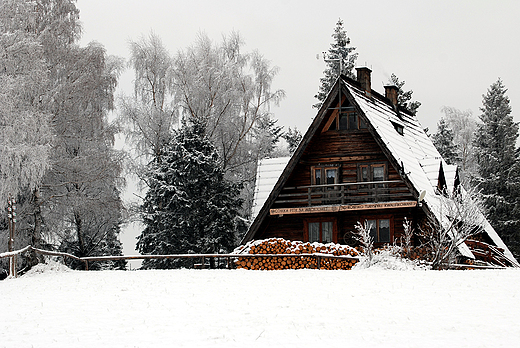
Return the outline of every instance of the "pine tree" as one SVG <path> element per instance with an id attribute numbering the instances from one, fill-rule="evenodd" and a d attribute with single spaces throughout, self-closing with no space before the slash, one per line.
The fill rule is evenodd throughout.
<path id="1" fill-rule="evenodd" d="M 318 94 L 314 96 L 320 101 L 312 107 L 316 108 L 320 108 L 327 95 L 337 79 L 340 66 L 340 61 L 337 59 L 341 59 L 341 74 L 354 78 L 353 71 L 358 54 L 353 52 L 356 48 L 350 46 L 350 39 L 343 27 L 343 22 L 340 18 L 336 24 L 332 37 L 334 40 L 324 59 L 327 65 L 327 69 L 324 72 L 324 77 L 320 79 L 321 83 Z"/>
<path id="2" fill-rule="evenodd" d="M 432 136 L 434 144 L 437 149 L 441 155 L 448 164 L 457 164 L 458 162 L 457 147 L 454 143 L 454 134 L 452 129 L 448 125 L 445 119 L 441 118 L 437 126 L 437 132 Z"/>
<path id="3" fill-rule="evenodd" d="M 519 125 L 515 123 L 511 114 L 510 100 L 506 95 L 507 90 L 499 78 L 488 90 L 486 95 L 483 95 L 483 102 L 482 113 L 479 117 L 482 123 L 478 125 L 475 141 L 476 155 L 478 170 L 478 175 L 475 179 L 475 183 L 482 193 L 490 222 L 500 236 L 516 256 L 520 256 L 520 165 L 516 148 Z"/>
<path id="4" fill-rule="evenodd" d="M 403 88 L 405 81 L 399 81 L 399 79 L 393 72 L 389 80 L 390 83 L 398 87 L 398 92 L 397 101 L 399 106 L 408 110 L 414 115 L 418 112 L 417 111 L 421 104 L 419 101 L 411 101 L 413 92 L 412 90 L 408 91 L 404 91 Z"/>
<path id="5" fill-rule="evenodd" d="M 236 220 L 242 200 L 238 198 L 240 191 L 239 185 L 231 183 L 224 178 L 224 171 L 216 148 L 205 135 L 204 125 L 195 121 L 192 125 L 185 124 L 173 137 L 172 141 L 164 146 L 160 157 L 156 157 L 149 165 L 149 189 L 142 205 L 145 228 L 138 238 L 137 250 L 143 254 L 213 253 L 229 252 L 236 246 Z M 158 260 L 148 260 L 143 263 L 143 268 L 173 268 L 191 265 L 191 260 L 160 259 Z"/>
<path id="6" fill-rule="evenodd" d="M 288 150 L 291 155 L 295 152 L 299 145 L 302 139 L 302 135 L 300 131 L 295 127 L 293 131 L 290 127 L 289 127 L 287 132 L 283 133 L 282 137 L 285 139 L 288 144 Z"/>

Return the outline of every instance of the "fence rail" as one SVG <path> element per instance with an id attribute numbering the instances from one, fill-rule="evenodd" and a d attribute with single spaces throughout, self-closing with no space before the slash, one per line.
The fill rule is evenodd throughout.
<path id="1" fill-rule="evenodd" d="M 12 252 L 0 253 L 0 259 L 4 258 L 13 257 L 26 252 L 32 251 L 45 255 L 66 257 L 74 259 L 85 263 L 85 269 L 89 271 L 89 262 L 102 261 L 133 260 L 143 259 L 141 260 L 151 259 L 200 259 L 202 268 L 205 268 L 205 263 L 206 259 L 227 259 L 227 268 L 232 268 L 231 259 L 243 258 L 262 258 L 271 257 L 275 258 L 292 257 L 311 257 L 316 258 L 319 269 L 321 264 L 321 259 L 325 258 L 332 259 L 344 259 L 359 260 L 359 258 L 345 255 L 341 256 L 320 253 L 306 254 L 182 254 L 160 255 L 130 255 L 108 256 L 76 257 L 78 256 L 67 253 L 44 250 L 29 245 L 24 248 Z"/>
<path id="2" fill-rule="evenodd" d="M 359 261 L 361 258 L 345 255 L 339 256 L 328 254 L 319 253 L 307 254 L 221 254 L 182 254 L 160 255 L 130 255 L 106 256 L 78 257 L 68 253 L 58 252 L 41 249 L 29 245 L 24 248 L 10 252 L 0 253 L 0 259 L 12 257 L 31 251 L 45 255 L 67 257 L 85 263 L 85 269 L 89 271 L 88 262 L 102 261 L 148 259 L 201 259 L 201 266 L 205 269 L 205 259 L 220 259 L 222 258 L 227 260 L 227 268 L 232 268 L 231 259 L 244 258 L 264 258 L 303 257 L 310 258 L 308 257 L 316 258 L 318 267 L 321 268 L 321 259 L 346 259 Z M 452 264 L 449 268 L 454 269 L 507 269 L 507 267 L 488 266 L 480 265 Z"/>

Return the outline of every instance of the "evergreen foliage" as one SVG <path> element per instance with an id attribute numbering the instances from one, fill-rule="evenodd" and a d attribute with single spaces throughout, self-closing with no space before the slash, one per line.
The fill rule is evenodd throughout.
<path id="1" fill-rule="evenodd" d="M 475 177 L 474 182 L 482 193 L 489 220 L 491 224 L 516 257 L 520 256 L 520 169 L 518 155 L 516 147 L 519 125 L 512 119 L 510 101 L 506 94 L 507 90 L 499 78 L 488 90 L 486 95 L 483 95 L 483 106 L 479 117 L 482 123 L 478 125 L 475 141 L 476 156 L 478 168 L 478 176 Z"/>
<path id="2" fill-rule="evenodd" d="M 406 109 L 414 115 L 418 112 L 417 111 L 421 104 L 419 101 L 411 101 L 413 92 L 412 90 L 408 91 L 404 91 L 403 88 L 405 81 L 400 81 L 396 75 L 392 73 L 391 77 L 389 82 L 394 85 L 398 87 L 398 94 L 397 98 L 398 106 Z"/>
<path id="3" fill-rule="evenodd" d="M 203 124 L 195 120 L 192 124 L 184 124 L 182 128 L 174 134 L 173 139 L 163 147 L 161 156 L 154 159 L 149 165 L 149 189 L 143 203 L 143 218 L 146 227 L 138 238 L 137 249 L 142 254 L 224 253 L 232 251 L 237 242 L 236 229 L 238 212 L 242 203 L 239 198 L 240 186 L 226 180 L 217 149 L 208 138 Z M 160 260 L 146 260 L 143 264 L 143 268 L 174 268 L 191 265 L 191 260 L 158 259 Z"/>
<path id="4" fill-rule="evenodd" d="M 341 70 L 340 74 L 342 74 L 352 78 L 355 78 L 353 71 L 358 54 L 354 52 L 356 48 L 350 46 L 350 40 L 343 26 L 344 22 L 340 18 L 336 24 L 332 38 L 334 39 L 324 59 L 327 65 L 324 75 L 320 80 L 321 83 L 318 94 L 314 96 L 320 101 L 312 106 L 319 109 L 337 79 L 341 63 Z"/>
<path id="5" fill-rule="evenodd" d="M 441 118 L 437 126 L 437 131 L 432 137 L 433 142 L 435 146 L 441 155 L 448 164 L 457 164 L 458 162 L 457 147 L 454 142 L 454 134 L 452 129 L 448 125 L 445 119 Z"/>
<path id="6" fill-rule="evenodd" d="M 288 150 L 291 155 L 295 152 L 299 145 L 303 137 L 301 133 L 296 127 L 292 130 L 289 126 L 288 131 L 284 132 L 282 136 L 286 141 L 288 144 Z"/>
<path id="7" fill-rule="evenodd" d="M 278 120 L 270 118 L 262 118 L 257 121 L 257 125 L 253 130 L 253 135 L 256 141 L 255 152 L 258 159 L 270 157 L 273 153 L 281 137 L 283 137 L 283 126 L 276 125 Z"/>

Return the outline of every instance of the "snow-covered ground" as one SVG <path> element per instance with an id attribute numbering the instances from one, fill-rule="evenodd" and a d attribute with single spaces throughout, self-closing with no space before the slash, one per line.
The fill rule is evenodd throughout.
<path id="1" fill-rule="evenodd" d="M 0 347 L 285 347 L 320 346 L 363 347 L 514 347 L 520 343 L 520 270 L 445 271 L 362 269 L 347 271 L 298 270 L 294 271 L 198 270 L 70 272 L 55 264 L 37 269 L 19 278 L 0 281 Z"/>

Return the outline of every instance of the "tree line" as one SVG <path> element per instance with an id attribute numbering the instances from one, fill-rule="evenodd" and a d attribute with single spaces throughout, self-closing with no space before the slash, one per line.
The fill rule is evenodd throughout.
<path id="1" fill-rule="evenodd" d="M 162 245 L 150 224 L 154 223 L 174 229 L 172 223 L 150 218 L 152 212 L 177 207 L 181 210 L 165 215 L 178 218 L 183 213 L 195 216 L 178 222 L 182 228 L 193 231 L 200 227 L 197 237 L 177 235 L 169 239 L 176 243 L 177 237 L 189 244 L 187 251 L 206 252 L 232 249 L 245 228 L 251 205 L 257 160 L 262 158 L 287 154 L 294 149 L 302 135 L 296 129 L 285 132 L 270 112 L 270 107 L 279 103 L 285 95 L 284 90 L 272 90 L 271 85 L 278 71 L 258 51 L 244 52 L 244 41 L 237 32 L 230 33 L 217 43 L 201 33 L 194 44 L 171 55 L 154 33 L 129 43 L 130 58 L 126 61 L 122 58 L 109 55 L 101 44 L 94 42 L 80 47 L 81 28 L 76 0 L 2 0 L 0 6 L 0 117 L 2 146 L 0 150 L 0 209 L 5 210 L 8 196 L 15 197 L 17 212 L 15 249 L 26 245 L 68 252 L 77 256 L 118 255 L 123 252 L 119 238 L 122 223 L 134 212 L 123 204 L 121 197 L 126 173 L 137 174 L 147 193 L 137 213 L 147 226 L 138 242 L 138 251 L 147 252 L 155 240 Z M 120 73 L 128 67 L 135 72 L 134 94 L 118 97 L 115 93 Z M 126 152 L 114 150 L 115 135 L 123 132 L 133 150 Z M 7 213 L 0 220 L 0 246 L 8 245 Z M 18 261 L 29 267 L 39 261 L 36 254 Z M 124 262 L 105 262 L 97 267 L 124 268 Z M 287 139 L 288 150 L 276 146 L 282 138 Z M 174 198 L 183 200 L 172 202 L 167 190 L 175 190 Z M 168 165 L 180 166 L 173 175 Z M 117 115 L 115 122 L 108 118 L 114 110 Z"/>
<path id="2" fill-rule="evenodd" d="M 296 150 L 303 135 L 295 128 L 284 131 L 270 111 L 285 95 L 284 90 L 272 90 L 271 85 L 279 70 L 257 51 L 243 52 L 243 38 L 234 31 L 216 43 L 201 33 L 191 46 L 171 55 L 158 36 L 152 33 L 129 43 L 130 55 L 129 60 L 109 55 L 101 44 L 94 42 L 80 47 L 81 27 L 75 0 L 1 0 L 0 5 L 0 158 L 0 209 L 5 210 L 8 195 L 15 197 L 18 209 L 15 248 L 31 244 L 36 247 L 67 252 L 79 257 L 123 254 L 119 236 L 122 224 L 135 213 L 145 226 L 137 241 L 137 251 L 147 254 L 231 252 L 248 227 L 258 160 L 263 158 L 288 155 Z M 340 72 L 350 77 L 357 57 L 340 19 L 336 25 L 317 99 L 318 108 Z M 121 196 L 127 173 L 137 175 L 146 193 L 141 204 L 135 212 L 124 205 Z M 119 75 L 126 68 L 134 71 L 134 90 L 131 95 L 115 96 Z M 412 91 L 403 91 L 404 83 L 393 74 L 390 81 L 399 87 L 399 104 L 414 113 L 421 104 L 412 100 Z M 185 266 L 179 261 L 150 261 L 143 263 L 144 268 L 168 268 Z M 131 148 L 129 152 L 114 150 L 115 135 L 122 132 Z M 7 247 L 7 213 L 0 218 L 0 247 Z M 125 261 L 91 264 L 92 268 L 125 268 Z M 35 253 L 19 261 L 27 269 L 40 261 Z M 479 161 L 489 163 L 489 159 L 468 156 L 463 163 L 468 168 Z M 464 150 L 448 145 L 456 155 L 472 153 L 472 147 Z M 499 180 L 506 192 L 514 187 Z M 280 139 L 285 139 L 287 148 L 279 147 Z M 497 216 L 510 206 L 505 205 L 496 212 Z M 71 267 L 81 268 L 82 264 L 69 263 Z M 109 116 L 114 110 L 117 116 L 114 121 Z M 516 159 L 517 152 L 509 154 Z M 495 195 L 495 201 L 504 202 Z"/>
<path id="3" fill-rule="evenodd" d="M 498 78 L 483 95 L 478 120 L 474 118 L 471 111 L 462 111 L 452 107 L 446 107 L 442 109 L 444 115 L 439 121 L 436 133 L 432 135 L 432 140 L 447 163 L 457 165 L 459 169 L 459 174 L 463 183 L 477 192 L 484 206 L 488 220 L 509 248 L 516 258 L 520 257 L 520 148 L 517 147 L 519 123 L 514 121 L 507 90 L 502 80 Z"/>

